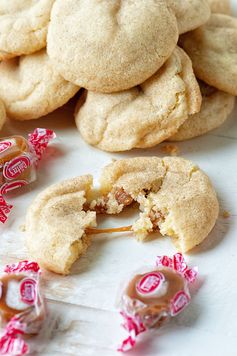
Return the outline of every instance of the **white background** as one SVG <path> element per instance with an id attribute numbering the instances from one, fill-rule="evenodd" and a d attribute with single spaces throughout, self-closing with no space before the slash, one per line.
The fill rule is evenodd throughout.
<path id="1" fill-rule="evenodd" d="M 180 155 L 197 163 L 210 177 L 217 191 L 221 207 L 220 217 L 213 231 L 201 246 L 192 251 L 187 257 L 191 265 L 198 265 L 200 273 L 200 278 L 193 291 L 194 296 L 190 305 L 181 315 L 175 318 L 166 326 L 144 340 L 128 355 L 145 356 L 200 356 L 233 356 L 237 354 L 237 225 L 236 221 L 237 209 L 237 109 L 222 127 L 202 137 L 178 144 Z M 62 277 L 48 272 L 44 273 L 44 288 L 51 314 L 58 317 L 59 321 L 47 346 L 42 355 L 110 356 L 119 355 L 115 350 L 122 336 L 120 321 L 115 305 L 120 283 L 133 271 L 142 266 L 153 264 L 157 254 L 173 254 L 175 250 L 170 240 L 157 235 L 150 241 L 143 244 L 137 243 L 132 236 L 97 236 L 85 256 L 76 263 L 70 276 Z M 73 116 L 75 101 L 43 119 L 22 123 L 13 121 L 7 124 L 1 136 L 7 136 L 18 133 L 25 136 L 36 127 L 47 127 L 55 130 L 58 137 L 55 143 L 51 145 L 44 159 L 40 164 L 37 182 L 12 194 L 9 200 L 16 206 L 6 226 L 0 228 L 0 266 L 27 257 L 23 242 L 24 235 L 19 228 L 23 223 L 27 208 L 36 194 L 51 184 L 66 178 L 88 173 L 93 174 L 96 182 L 102 167 L 114 158 L 154 155 L 162 156 L 161 148 L 164 144 L 149 150 L 134 150 L 128 153 L 118 154 L 105 153 L 87 145 L 80 137 L 75 127 Z M 109 218 L 99 223 L 105 226 L 119 226 L 130 223 L 130 219 L 134 219 L 138 213 L 132 209 L 116 218 Z M 227 209 L 231 215 L 229 219 L 224 219 L 221 213 Z M 233 2 L 237 11 L 237 1 Z"/>

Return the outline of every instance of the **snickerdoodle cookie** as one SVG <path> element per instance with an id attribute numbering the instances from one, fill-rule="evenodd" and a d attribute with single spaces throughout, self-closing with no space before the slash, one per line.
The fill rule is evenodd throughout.
<path id="1" fill-rule="evenodd" d="M 75 117 L 77 126 L 83 138 L 90 144 L 107 151 L 122 151 L 129 150 L 136 147 L 141 148 L 154 146 L 174 134 L 190 115 L 200 111 L 201 99 L 200 90 L 192 69 L 192 65 L 190 60 L 183 50 L 177 47 L 171 56 L 157 73 L 140 85 L 129 90 L 117 93 L 107 94 L 103 94 L 87 91 L 79 100 L 76 110 Z"/>
<path id="2" fill-rule="evenodd" d="M 89 175 L 67 180 L 57 184 L 52 185 L 37 196 L 29 208 L 27 214 L 25 227 L 27 235 L 26 243 L 30 258 L 34 259 L 43 267 L 54 272 L 64 274 L 68 274 L 72 265 L 87 249 L 90 244 L 90 236 L 86 236 L 85 229 L 96 225 L 96 213 L 91 211 L 85 212 L 83 206 L 87 199 L 87 195 L 91 188 L 92 184 L 92 177 Z"/>
<path id="3" fill-rule="evenodd" d="M 229 94 L 219 90 L 204 83 L 205 82 L 199 82 L 202 95 L 202 104 L 200 112 L 190 116 L 179 129 L 177 133 L 168 139 L 170 141 L 180 141 L 190 139 L 199 136 L 208 132 L 220 126 L 227 119 L 229 115 L 232 111 L 234 107 L 235 101 L 235 97 Z"/>
<path id="4" fill-rule="evenodd" d="M 112 214 L 116 214 L 123 210 L 124 207 L 135 201 L 139 202 L 141 211 L 139 219 L 133 225 L 132 229 L 139 240 L 144 240 L 151 231 L 159 230 L 161 234 L 170 236 L 178 249 L 184 252 L 189 250 L 202 242 L 210 232 L 215 224 L 218 214 L 219 206 L 215 191 L 207 175 L 191 162 L 182 158 L 176 157 L 166 157 L 162 159 L 157 157 L 138 157 L 140 158 L 123 159 L 110 164 L 102 171 L 101 180 L 101 192 L 104 197 L 91 203 L 91 208 L 103 207 L 106 212 Z"/>
<path id="5" fill-rule="evenodd" d="M 215 87 L 223 91 L 235 96 L 237 95 L 237 19 L 228 15 L 218 14 L 212 14 L 209 20 L 206 24 L 195 30 L 181 36 L 180 43 L 192 60 L 194 71 L 198 78 Z"/>
<path id="6" fill-rule="evenodd" d="M 176 16 L 178 24 L 179 32 L 181 34 L 192 30 L 204 24 L 209 18 L 211 13 L 210 8 L 207 0 L 167 0 L 173 10 Z"/>
<path id="7" fill-rule="evenodd" d="M 177 21 L 173 11 L 168 5 L 166 0 L 138 0 L 123 1 L 91 0 L 56 0 L 52 9 L 48 35 L 48 53 L 58 71 L 66 79 L 86 89 L 101 92 L 114 92 L 130 88 L 143 82 L 156 72 L 171 54 L 178 40 L 178 32 Z"/>
<path id="8" fill-rule="evenodd" d="M 196 166 L 191 162 L 181 158 L 138 157 L 116 161 L 105 167 L 102 171 L 99 190 L 93 190 L 91 174 L 67 180 L 51 186 L 38 195 L 30 206 L 27 213 L 25 228 L 27 235 L 26 244 L 30 257 L 35 259 L 42 267 L 57 273 L 68 274 L 72 265 L 87 249 L 91 242 L 91 236 L 97 231 L 92 227 L 96 226 L 96 214 L 118 214 L 127 206 L 137 201 L 141 212 L 138 219 L 132 226 L 132 230 L 140 241 L 144 241 L 150 232 L 159 230 L 161 234 L 170 236 L 178 249 L 184 252 L 189 250 L 202 242 L 207 236 L 215 224 L 218 215 L 219 207 L 215 191 L 208 177 Z"/>
<path id="9" fill-rule="evenodd" d="M 18 56 L 25 54 L 31 54 L 45 47 L 46 45 L 46 40 L 48 25 L 50 18 L 50 13 L 54 0 L 0 0 L 0 60 L 3 60 Z"/>
<path id="10" fill-rule="evenodd" d="M 18 120 L 25 120 L 36 119 L 53 111 L 67 102 L 79 89 L 77 86 L 67 81 L 55 70 L 54 66 L 47 55 L 45 50 L 40 51 L 30 55 L 14 58 L 0 63 L 0 98 L 5 103 L 7 115 L 11 118 Z"/>

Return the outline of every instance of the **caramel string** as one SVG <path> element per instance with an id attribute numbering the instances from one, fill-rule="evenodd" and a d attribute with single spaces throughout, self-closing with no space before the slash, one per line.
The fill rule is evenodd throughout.
<path id="1" fill-rule="evenodd" d="M 133 231 L 132 230 L 132 225 L 128 225 L 130 226 L 126 226 L 117 228 L 99 229 L 93 228 L 88 228 L 86 229 L 86 233 L 89 235 L 97 234 L 108 233 L 125 232 Z"/>

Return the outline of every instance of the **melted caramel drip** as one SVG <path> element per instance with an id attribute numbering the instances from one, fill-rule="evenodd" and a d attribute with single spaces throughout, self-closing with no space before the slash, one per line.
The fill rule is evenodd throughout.
<path id="1" fill-rule="evenodd" d="M 121 232 L 125 232 L 132 231 L 132 225 L 128 225 L 130 226 L 127 226 L 116 228 L 101 229 L 89 228 L 86 229 L 86 234 L 90 235 L 106 233 L 112 233 Z"/>

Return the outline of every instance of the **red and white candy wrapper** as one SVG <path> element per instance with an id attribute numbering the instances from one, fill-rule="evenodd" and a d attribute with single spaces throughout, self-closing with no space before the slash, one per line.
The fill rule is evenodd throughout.
<path id="1" fill-rule="evenodd" d="M 0 308 L 1 324 L 4 327 L 0 337 L 0 355 L 7 355 L 18 356 L 25 355 L 33 351 L 32 346 L 29 342 L 29 335 L 37 335 L 40 331 L 44 322 L 46 315 L 44 302 L 40 292 L 40 280 L 41 270 L 36 262 L 23 261 L 16 264 L 8 265 L 5 268 L 4 273 L 0 279 Z"/>
<path id="2" fill-rule="evenodd" d="M 13 207 L 13 206 L 8 204 L 3 197 L 3 196 L 0 195 L 0 221 L 1 223 L 5 223 L 11 210 Z"/>
<path id="3" fill-rule="evenodd" d="M 183 256 L 181 253 L 177 253 L 171 258 L 167 256 L 157 256 L 156 265 L 150 268 L 146 267 L 132 278 L 125 288 L 120 299 L 121 314 L 124 321 L 122 325 L 127 331 L 129 335 L 122 343 L 117 351 L 125 352 L 133 348 L 136 343 L 138 335 L 147 331 L 161 327 L 164 323 L 184 310 L 190 302 L 191 298 L 189 291 L 189 284 L 194 282 L 197 276 L 197 268 L 188 268 Z"/>
<path id="4" fill-rule="evenodd" d="M 34 132 L 28 135 L 28 140 L 33 150 L 37 157 L 37 160 L 40 160 L 43 154 L 49 143 L 52 139 L 56 138 L 56 134 L 51 130 L 42 128 L 38 128 L 34 130 Z"/>
<path id="5" fill-rule="evenodd" d="M 38 162 L 41 158 L 49 142 L 56 137 L 55 133 L 52 130 L 36 128 L 33 133 L 29 134 L 28 141 L 24 138 L 20 136 L 16 136 L 0 139 L 0 223 L 5 223 L 12 206 L 8 205 L 2 197 L 12 190 L 19 188 L 36 180 L 36 167 Z"/>

